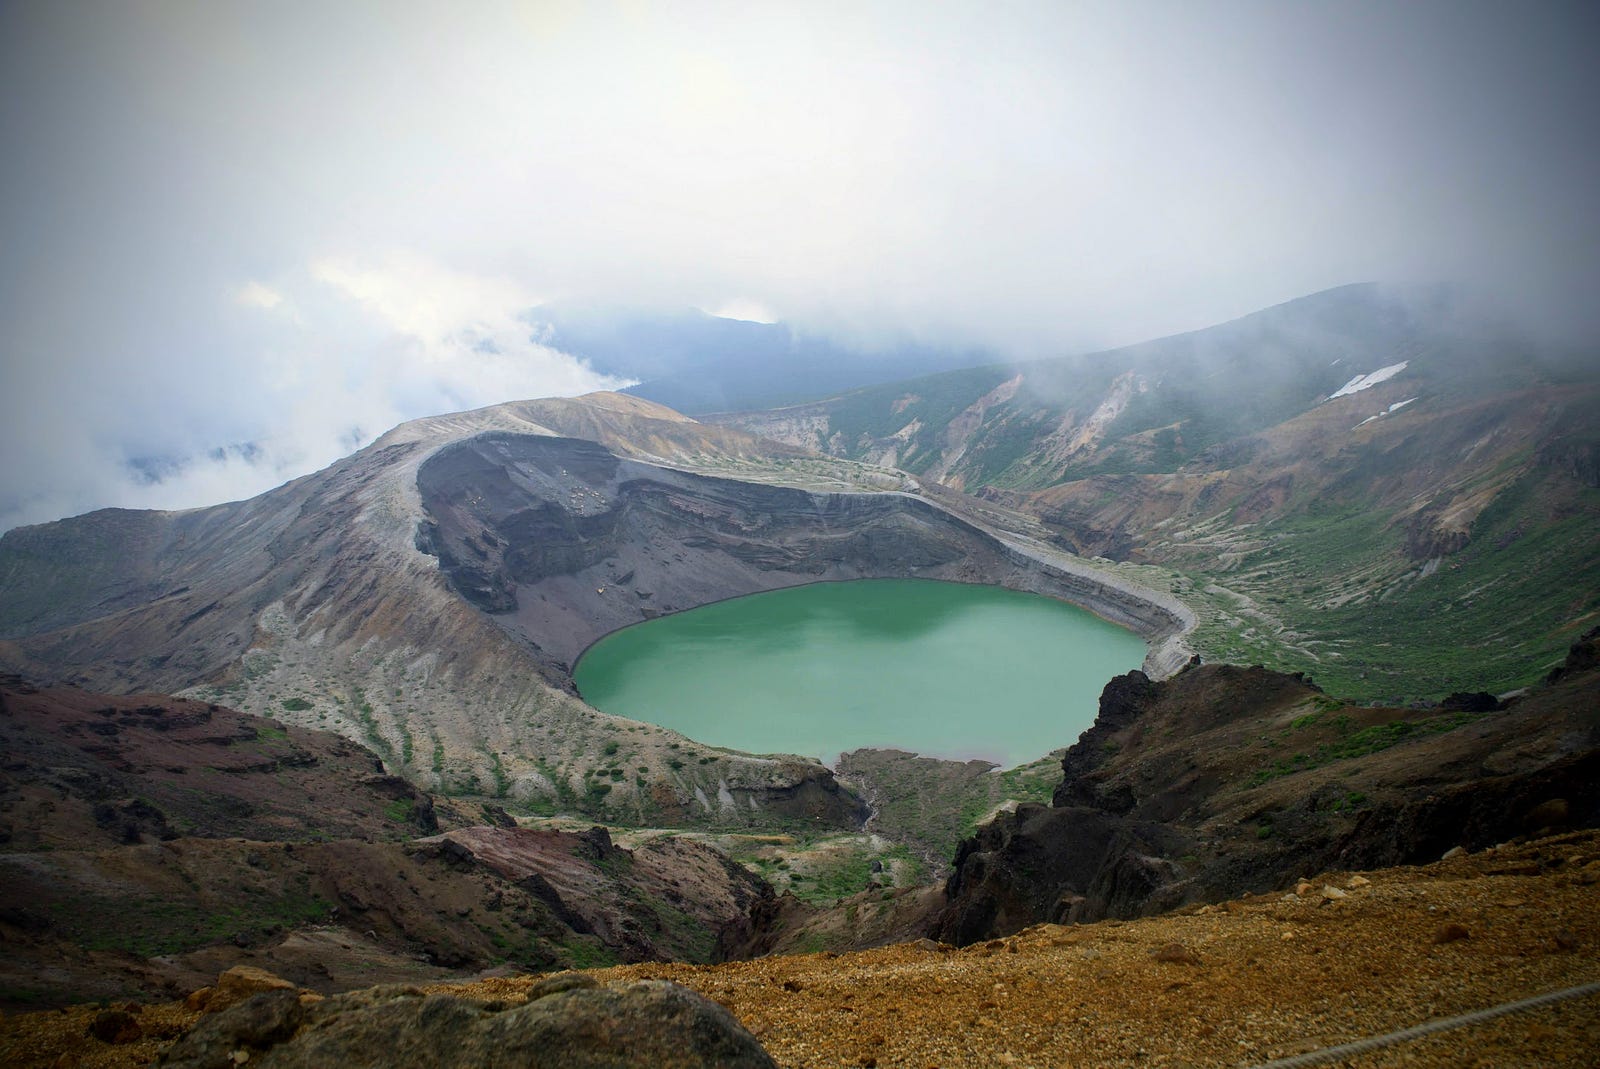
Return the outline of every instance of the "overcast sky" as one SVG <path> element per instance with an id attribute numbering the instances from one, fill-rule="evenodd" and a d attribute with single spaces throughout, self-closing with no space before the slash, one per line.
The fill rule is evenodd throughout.
<path id="1" fill-rule="evenodd" d="M 321 466 L 404 418 L 521 397 L 574 393 L 614 384 L 529 338 L 520 314 L 543 300 L 580 300 L 726 311 L 869 340 L 908 334 L 1031 356 L 1116 344 L 1209 324 L 1351 280 L 1473 278 L 1549 315 L 1595 317 L 1600 273 L 1596 3 L 1140 3 L 452 3 L 0 2 L 0 529 L 111 505 L 183 507 L 248 495 Z"/>

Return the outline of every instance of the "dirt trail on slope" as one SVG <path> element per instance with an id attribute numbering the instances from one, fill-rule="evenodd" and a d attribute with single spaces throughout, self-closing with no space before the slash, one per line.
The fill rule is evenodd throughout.
<path id="1" fill-rule="evenodd" d="M 1298 887 L 1142 920 L 1069 927 L 1046 925 L 960 951 L 926 941 L 843 955 L 816 954 L 711 966 L 648 964 L 594 971 L 602 983 L 660 977 L 696 990 L 728 1007 L 784 1067 L 861 1066 L 1248 1066 L 1600 979 L 1600 832 L 1587 831 L 1453 857 L 1427 867 L 1316 875 Z M 1338 1064 L 1349 1066 L 1592 1066 L 1600 1044 L 1600 996 L 1590 996 L 1413 1041 Z M 130 1066 L 147 1062 L 169 1041 L 152 1038 L 115 1047 L 84 1036 L 95 1006 L 0 1021 L 0 1063 L 21 1066 Z M 505 977 L 424 989 L 513 1004 L 523 1001 L 539 977 Z M 146 1033 L 174 1035 L 199 1017 L 176 1004 L 139 1010 Z"/>

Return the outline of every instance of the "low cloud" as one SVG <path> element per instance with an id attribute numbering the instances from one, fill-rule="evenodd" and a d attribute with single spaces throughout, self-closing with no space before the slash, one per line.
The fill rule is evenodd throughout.
<path id="1" fill-rule="evenodd" d="M 241 305 L 270 311 L 280 306 L 283 302 L 283 296 L 276 291 L 257 282 L 251 281 L 236 291 L 235 300 Z"/>
<path id="2" fill-rule="evenodd" d="M 1056 2 L 921 4 L 442 4 L 346 0 L 325 10 L 291 3 L 0 4 L 0 360 L 0 526 L 111 504 L 192 505 L 301 473 L 408 416 L 612 384 L 528 334 L 517 316 L 539 300 L 780 317 L 805 335 L 881 348 L 904 338 L 1022 358 L 1108 347 L 1217 323 L 1301 295 L 1354 281 L 1469 281 L 1550 335 L 1587 343 L 1600 329 L 1600 152 L 1592 135 L 1600 7 L 1568 0 L 1528 5 L 1440 0 L 1387 4 Z"/>
<path id="3" fill-rule="evenodd" d="M 525 314 L 538 298 L 505 279 L 452 271 L 418 254 L 395 254 L 374 263 L 338 258 L 317 259 L 301 271 L 268 284 L 249 280 L 232 291 L 231 299 L 254 359 L 223 366 L 224 387 L 235 398 L 233 424 L 185 434 L 149 424 L 150 412 L 121 408 L 105 409 L 106 422 L 70 438 L 70 457 L 34 449 L 42 464 L 8 466 L 0 499 L 0 530 L 106 506 L 181 509 L 251 496 L 331 463 L 406 419 L 522 398 L 572 395 L 629 385 L 537 340 Z M 3 431 L 8 456 L 24 455 L 31 447 L 25 436 L 43 430 L 14 422 Z M 115 378 L 138 379 L 140 369 L 121 364 L 110 369 Z"/>
<path id="4" fill-rule="evenodd" d="M 772 324 L 779 320 L 763 303 L 745 298 L 739 298 L 719 304 L 713 308 L 706 309 L 707 313 L 715 317 L 766 324 Z"/>

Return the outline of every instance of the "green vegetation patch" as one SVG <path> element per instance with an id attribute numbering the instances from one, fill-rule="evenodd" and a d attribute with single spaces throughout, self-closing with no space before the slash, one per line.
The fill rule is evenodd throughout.
<path id="1" fill-rule="evenodd" d="M 614 953 L 602 944 L 596 936 L 579 936 L 563 944 L 562 949 L 572 968 L 577 969 L 602 968 L 618 964 L 618 959 Z"/>
<path id="2" fill-rule="evenodd" d="M 910 847 L 913 854 L 935 871 L 952 861 L 959 842 L 972 834 L 980 821 L 1004 802 L 1048 802 L 1061 779 L 1060 752 L 1002 772 L 977 763 L 949 762 L 886 751 L 859 751 L 843 756 L 839 771 L 854 785 L 861 784 L 871 798 L 877 813 L 874 831 Z"/>
<path id="3" fill-rule="evenodd" d="M 406 823 L 411 820 L 415 807 L 415 799 L 403 798 L 395 801 L 386 806 L 384 811 L 386 818 L 397 823 Z"/>
<path id="4" fill-rule="evenodd" d="M 1414 720 L 1397 720 L 1356 730 L 1336 740 L 1320 744 L 1311 752 L 1301 752 L 1275 762 L 1271 766 L 1257 770 L 1246 780 L 1246 787 L 1255 787 L 1279 777 L 1322 767 L 1336 761 L 1360 757 L 1386 750 L 1401 743 L 1454 730 L 1493 714 L 1478 714 L 1466 712 L 1453 712 L 1448 714 Z M 1365 801 L 1364 796 L 1356 796 L 1351 808 Z"/>
<path id="5" fill-rule="evenodd" d="M 1310 673 L 1329 692 L 1352 701 L 1396 704 L 1463 691 L 1502 692 L 1535 683 L 1564 657 L 1567 647 L 1600 616 L 1600 491 L 1584 488 L 1557 498 L 1551 484 L 1534 472 L 1509 487 L 1477 518 L 1466 546 L 1431 563 L 1409 559 L 1401 526 L 1359 504 L 1323 503 L 1261 528 L 1256 543 L 1230 572 L 1215 574 L 1216 582 L 1252 600 L 1269 618 L 1262 621 L 1234 599 L 1200 590 L 1182 595 L 1201 614 L 1201 624 L 1190 640 L 1208 659 Z M 1174 564 L 1203 576 L 1215 562 L 1199 552 Z"/>
<path id="6" fill-rule="evenodd" d="M 297 892 L 278 898 L 254 898 L 246 904 L 211 909 L 192 901 L 151 896 L 122 898 L 100 902 L 80 900 L 53 904 L 56 924 L 72 941 L 88 950 L 119 951 L 149 957 L 182 953 L 240 937 L 262 937 L 274 929 L 324 921 L 332 912 L 334 904 L 310 892 Z M 117 917 L 116 924 L 104 924 L 104 917 Z"/>

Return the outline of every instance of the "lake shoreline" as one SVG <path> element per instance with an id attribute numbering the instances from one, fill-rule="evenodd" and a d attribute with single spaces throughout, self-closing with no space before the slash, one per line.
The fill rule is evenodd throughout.
<path id="1" fill-rule="evenodd" d="M 818 757 L 862 749 L 908 750 L 1011 768 L 1066 744 L 1092 724 L 1104 680 L 1140 665 L 1147 650 L 1135 633 L 1061 600 L 989 585 L 920 579 L 868 579 L 851 582 L 813 584 L 723 601 L 613 632 L 579 662 L 573 679 L 585 702 L 605 712 L 672 729 L 702 743 L 744 753 L 789 753 Z"/>

